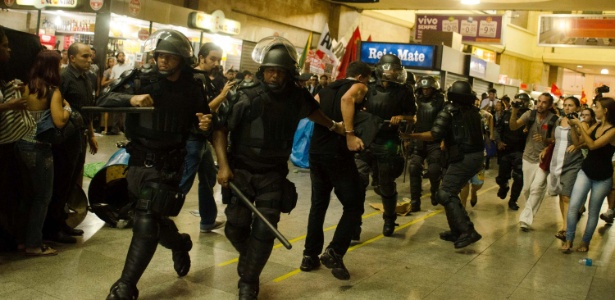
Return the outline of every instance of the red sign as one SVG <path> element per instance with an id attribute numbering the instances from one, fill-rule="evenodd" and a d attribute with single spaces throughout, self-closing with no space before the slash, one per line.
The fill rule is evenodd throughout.
<path id="1" fill-rule="evenodd" d="M 140 31 L 139 29 L 138 36 L 139 40 L 141 40 L 143 41 L 148 39 L 150 34 L 149 35 L 149 30 L 145 29 L 141 29 Z"/>
<path id="2" fill-rule="evenodd" d="M 15 2 L 15 0 L 4 0 L 4 4 L 8 7 L 11 7 Z"/>
<path id="3" fill-rule="evenodd" d="M 90 0 L 89 3 L 92 10 L 97 11 L 101 9 L 104 4 L 104 0 Z"/>
<path id="4" fill-rule="evenodd" d="M 45 46 L 49 49 L 53 49 L 55 46 L 56 40 L 56 36 L 47 35 L 41 34 L 39 34 L 41 44 Z"/>
<path id="5" fill-rule="evenodd" d="M 129 12 L 133 15 L 136 16 L 140 13 L 141 5 L 141 1 L 139 0 L 130 0 L 129 4 L 128 5 Z"/>

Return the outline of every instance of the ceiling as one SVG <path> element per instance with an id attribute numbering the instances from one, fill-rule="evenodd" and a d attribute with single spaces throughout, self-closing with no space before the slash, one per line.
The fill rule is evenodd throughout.
<path id="1" fill-rule="evenodd" d="M 481 3 L 476 5 L 462 5 L 459 0 L 381 0 L 377 3 L 355 3 L 347 2 L 343 4 L 359 9 L 370 10 L 470 10 L 520 10 L 543 11 L 598 11 L 615 10 L 615 0 L 481 0 Z"/>
<path id="2" fill-rule="evenodd" d="M 466 12 L 517 10 L 538 11 L 559 11 L 563 12 L 572 11 L 576 13 L 603 12 L 612 14 L 615 9 L 615 0 L 481 0 L 481 3 L 477 5 L 462 5 L 459 0 L 381 0 L 377 3 L 354 3 L 350 0 L 345 0 L 350 2 L 345 2 L 344 5 L 362 10 L 373 10 L 377 13 L 383 13 L 388 10 L 392 12 L 385 13 L 393 18 L 407 19 L 406 15 L 406 11 L 427 10 L 432 10 L 451 12 L 451 10 L 462 10 Z M 615 74 L 615 60 L 613 66 L 595 65 L 587 65 L 567 64 L 549 63 L 549 64 L 581 73 L 599 75 L 601 70 L 606 67 L 609 71 L 609 74 Z M 413 26 L 414 24 L 409 24 L 405 26 Z M 329 0 L 335 2 L 335 0 Z"/>

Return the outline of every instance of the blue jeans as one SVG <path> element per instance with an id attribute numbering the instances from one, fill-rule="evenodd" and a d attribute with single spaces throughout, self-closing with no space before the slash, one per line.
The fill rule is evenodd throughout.
<path id="1" fill-rule="evenodd" d="M 599 213 L 602 205 L 605 198 L 612 188 L 612 177 L 601 181 L 591 180 L 582 169 L 578 174 L 572 192 L 567 217 L 567 225 L 566 240 L 572 242 L 575 236 L 578 219 L 578 212 L 581 206 L 584 205 L 587 195 L 591 189 L 591 195 L 589 200 L 587 225 L 586 226 L 582 241 L 589 245 L 590 242 L 597 225 L 599 217 Z"/>
<path id="2" fill-rule="evenodd" d="M 27 218 L 25 242 L 25 246 L 29 248 L 41 247 L 42 243 L 42 230 L 49 204 L 52 196 L 54 172 L 53 160 L 53 156 L 50 144 L 34 143 L 22 140 L 16 142 L 17 155 L 22 173 L 23 179 L 23 183 L 25 187 L 23 200 L 21 206 Z"/>
<path id="3" fill-rule="evenodd" d="M 180 189 L 184 194 L 188 194 L 194 182 L 197 172 L 199 180 L 198 188 L 199 210 L 201 218 L 200 225 L 210 225 L 214 224 L 218 213 L 213 193 L 213 187 L 215 186 L 217 173 L 214 164 L 211 148 L 207 142 L 202 140 L 188 140 L 186 144 L 186 153 L 184 165 L 184 172 L 180 184 Z"/>

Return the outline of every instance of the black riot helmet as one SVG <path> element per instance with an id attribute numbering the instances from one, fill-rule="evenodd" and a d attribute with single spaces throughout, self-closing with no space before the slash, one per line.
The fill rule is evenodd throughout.
<path id="1" fill-rule="evenodd" d="M 472 91 L 472 87 L 469 82 L 463 81 L 455 81 L 449 88 L 447 92 L 447 99 L 452 102 L 461 105 L 474 105 L 476 98 L 476 94 Z"/>
<path id="2" fill-rule="evenodd" d="M 532 99 L 531 98 L 527 93 L 520 93 L 516 95 L 515 95 L 514 99 L 518 99 L 522 101 L 522 107 L 527 108 L 529 108 L 529 105 Z"/>
<path id="3" fill-rule="evenodd" d="M 179 31 L 168 29 L 163 29 L 155 32 L 144 42 L 144 52 L 154 52 L 154 58 L 157 59 L 159 53 L 165 53 L 177 55 L 183 58 L 184 66 L 191 66 L 195 61 L 193 54 L 193 49 L 191 44 L 187 37 Z M 164 72 L 168 74 L 162 74 L 163 72 L 160 72 L 162 75 L 169 75 L 176 70 Z"/>
<path id="4" fill-rule="evenodd" d="M 379 61 L 376 65 L 376 74 L 377 78 L 381 81 L 387 81 L 396 83 L 400 84 L 404 84 L 407 78 L 407 74 L 403 68 L 401 61 L 396 55 L 391 54 L 387 54 L 382 56 Z"/>
<path id="5" fill-rule="evenodd" d="M 260 66 L 256 74 L 257 78 L 262 79 L 262 75 L 265 67 L 278 67 L 286 70 L 291 78 L 296 78 L 299 76 L 298 63 L 298 55 L 296 49 L 292 43 L 286 39 L 281 37 L 271 36 L 272 37 L 267 37 L 259 41 L 256 45 L 252 53 L 252 59 L 256 62 L 260 64 Z"/>
<path id="6" fill-rule="evenodd" d="M 432 76 L 421 76 L 418 81 L 416 85 L 417 89 L 428 88 L 432 88 L 435 90 L 439 90 L 440 88 L 440 84 L 438 80 L 437 80 Z"/>

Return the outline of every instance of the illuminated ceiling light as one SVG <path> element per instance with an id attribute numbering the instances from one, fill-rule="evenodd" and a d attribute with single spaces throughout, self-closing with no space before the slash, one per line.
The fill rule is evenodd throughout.
<path id="1" fill-rule="evenodd" d="M 583 68 L 583 66 L 581 65 L 577 65 L 577 68 Z"/>
<path id="2" fill-rule="evenodd" d="M 609 74 L 609 70 L 605 68 L 601 70 L 600 73 L 605 75 L 608 74 Z"/>
<path id="3" fill-rule="evenodd" d="M 461 0 L 461 4 L 468 5 L 473 5 L 480 4 L 480 0 Z"/>

